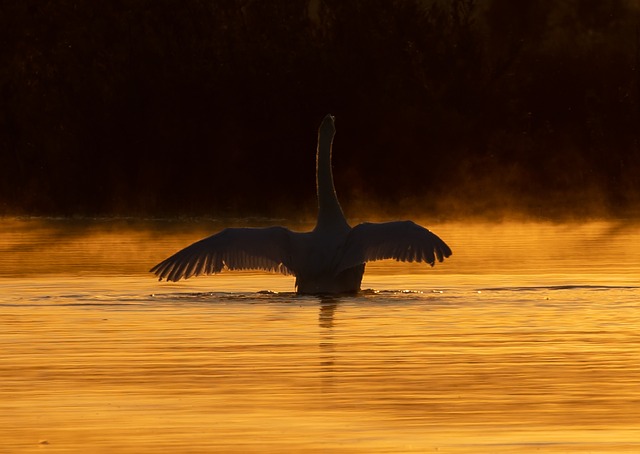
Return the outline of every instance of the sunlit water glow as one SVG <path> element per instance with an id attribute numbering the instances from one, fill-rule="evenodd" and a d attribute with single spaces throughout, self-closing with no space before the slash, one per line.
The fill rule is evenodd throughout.
<path id="1" fill-rule="evenodd" d="M 324 298 L 294 295 L 293 278 L 259 273 L 228 273 L 176 283 L 159 283 L 146 270 L 171 253 L 227 224 L 243 225 L 246 221 L 207 222 L 18 220 L 5 218 L 0 225 L 0 452 L 118 453 L 151 452 L 434 452 L 457 453 L 529 452 L 640 452 L 640 228 L 624 222 L 464 224 L 428 225 L 450 244 L 455 255 L 432 269 L 424 265 L 384 262 L 368 265 L 361 296 Z"/>

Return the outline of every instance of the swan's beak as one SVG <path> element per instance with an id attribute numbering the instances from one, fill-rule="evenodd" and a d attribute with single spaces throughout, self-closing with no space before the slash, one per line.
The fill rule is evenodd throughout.
<path id="1" fill-rule="evenodd" d="M 333 138 L 333 136 L 336 132 L 336 124 L 334 123 L 335 119 L 333 115 L 330 114 L 323 118 L 321 125 L 320 123 L 320 128 L 318 128 L 318 134 L 324 137 Z"/>
<path id="2" fill-rule="evenodd" d="M 335 132 L 335 118 L 334 116 L 330 114 L 325 116 L 320 126 L 320 132 L 324 134 L 329 134 L 333 135 Z"/>

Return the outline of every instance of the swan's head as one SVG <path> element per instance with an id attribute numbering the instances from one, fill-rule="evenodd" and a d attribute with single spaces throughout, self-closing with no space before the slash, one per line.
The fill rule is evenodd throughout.
<path id="1" fill-rule="evenodd" d="M 332 137 L 335 133 L 336 129 L 335 128 L 335 117 L 328 113 L 324 118 L 320 126 L 319 131 L 320 135 Z"/>

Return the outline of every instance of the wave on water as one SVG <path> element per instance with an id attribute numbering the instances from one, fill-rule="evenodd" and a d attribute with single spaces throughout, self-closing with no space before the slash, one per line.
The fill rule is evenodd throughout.
<path id="1" fill-rule="evenodd" d="M 294 303 L 299 304 L 303 303 L 350 302 L 354 303 L 365 302 L 380 302 L 394 300 L 413 301 L 417 299 L 424 299 L 433 295 L 444 294 L 443 290 L 420 291 L 414 290 L 387 290 L 365 289 L 356 294 L 334 295 L 312 295 L 298 294 L 294 292 L 280 292 L 268 290 L 253 292 L 187 292 L 155 293 L 150 296 L 152 300 L 160 302 L 199 302 L 203 303 L 220 302 L 234 302 L 238 303 L 245 302 L 252 304 L 271 303 Z"/>
<path id="2" fill-rule="evenodd" d="M 597 291 L 620 290 L 633 290 L 640 289 L 638 286 L 633 286 L 603 285 L 566 284 L 562 285 L 536 286 L 511 286 L 497 287 L 479 288 L 478 291 L 505 291 L 509 292 L 530 291 L 552 291 L 571 290 L 573 291 L 578 290 Z"/>

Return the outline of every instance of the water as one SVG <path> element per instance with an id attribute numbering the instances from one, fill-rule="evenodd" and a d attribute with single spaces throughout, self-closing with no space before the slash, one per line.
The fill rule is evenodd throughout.
<path id="1" fill-rule="evenodd" d="M 454 249 L 454 256 L 434 268 L 386 262 L 369 265 L 362 286 L 368 290 L 356 297 L 326 299 L 292 294 L 293 278 L 259 273 L 229 273 L 177 283 L 158 283 L 146 270 L 165 256 L 220 227 L 216 222 L 0 220 L 0 452 L 18 453 L 251 452 L 334 452 L 347 453 L 412 452 L 478 453 L 527 452 L 640 452 L 640 228 L 626 222 L 463 224 L 431 225 Z M 228 219 L 227 224 L 240 225 L 248 221 Z"/>

